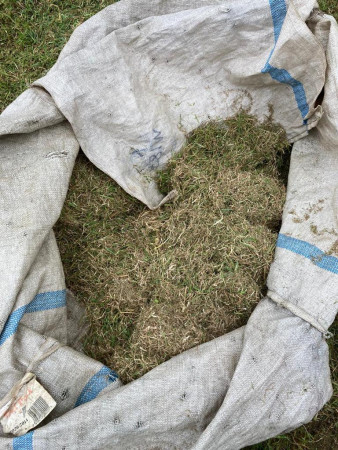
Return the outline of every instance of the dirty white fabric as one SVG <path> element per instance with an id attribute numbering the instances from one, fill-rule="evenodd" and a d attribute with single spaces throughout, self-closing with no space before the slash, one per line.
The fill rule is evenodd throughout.
<path id="1" fill-rule="evenodd" d="M 338 98 L 338 27 L 333 18 L 318 12 L 315 0 L 167 0 L 121 0 L 82 24 L 73 34 L 53 68 L 7 108 L 0 117 L 0 288 L 0 400 L 21 380 L 34 360 L 36 378 L 58 403 L 54 411 L 38 428 L 18 438 L 0 433 L 0 449 L 205 449 L 239 449 L 307 423 L 332 395 L 325 335 L 337 311 Z M 78 351 L 85 328 L 81 309 L 66 288 L 60 257 L 52 228 L 61 212 L 79 145 L 94 164 L 113 178 L 127 191 L 154 209 L 164 200 L 151 177 L 183 145 L 186 133 L 208 119 L 225 119 L 242 109 L 262 120 L 267 116 L 284 127 L 293 147 L 286 204 L 275 256 L 268 279 L 269 294 L 256 307 L 246 326 L 175 357 L 124 387 L 115 372 Z M 325 84 L 323 104 L 315 104 Z"/>

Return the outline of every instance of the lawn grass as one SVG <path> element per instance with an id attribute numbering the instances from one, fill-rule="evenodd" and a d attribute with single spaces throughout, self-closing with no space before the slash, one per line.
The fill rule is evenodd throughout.
<path id="1" fill-rule="evenodd" d="M 258 127 L 253 118 L 242 115 L 223 124 L 208 124 L 192 133 L 184 150 L 159 177 L 163 191 L 175 186 L 179 193 L 177 200 L 156 211 L 150 211 L 125 193 L 110 179 L 90 164 L 82 154 L 78 159 L 65 206 L 56 230 L 68 285 L 87 308 L 91 329 L 86 341 L 86 352 L 117 370 L 125 382 L 133 379 L 180 351 L 224 333 L 245 323 L 264 290 L 265 279 L 273 254 L 285 193 L 286 144 L 280 130 L 267 124 Z M 62 0 L 0 0 L 1 37 L 0 108 L 4 108 L 34 80 L 42 76 L 53 63 L 75 27 L 113 1 Z M 252 447 L 258 449 L 332 449 L 338 446 L 335 440 L 338 402 L 335 396 L 311 423 L 293 432 Z M 321 0 L 323 10 L 338 17 L 337 0 Z M 331 359 L 332 378 L 337 387 L 338 360 L 332 352 Z M 328 341 L 332 351 L 336 337 Z"/>

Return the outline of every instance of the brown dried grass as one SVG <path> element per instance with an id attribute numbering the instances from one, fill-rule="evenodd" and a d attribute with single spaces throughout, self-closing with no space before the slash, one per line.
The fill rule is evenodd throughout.
<path id="1" fill-rule="evenodd" d="M 254 118 L 241 114 L 225 122 L 210 123 L 199 128 L 190 135 L 184 149 L 159 176 L 160 187 L 165 191 L 175 187 L 179 194 L 177 199 L 156 211 L 151 211 L 126 194 L 110 179 L 96 169 L 82 156 L 78 160 L 67 200 L 57 228 L 57 233 L 68 285 L 86 306 L 91 328 L 86 344 L 86 352 L 117 370 L 125 381 L 134 379 L 170 357 L 200 343 L 210 340 L 244 324 L 262 295 L 266 277 L 272 258 L 285 195 L 285 186 L 281 172 L 283 155 L 287 144 L 282 130 L 268 123 L 258 126 Z"/>

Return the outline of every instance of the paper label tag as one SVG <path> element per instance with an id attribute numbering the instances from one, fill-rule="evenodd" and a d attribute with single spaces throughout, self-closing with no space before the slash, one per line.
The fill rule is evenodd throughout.
<path id="1" fill-rule="evenodd" d="M 22 386 L 15 399 L 9 408 L 4 414 L 0 422 L 2 425 L 4 433 L 9 433 L 16 436 L 20 436 L 26 433 L 40 423 L 55 407 L 56 403 L 50 395 L 34 377 L 26 384 Z"/>

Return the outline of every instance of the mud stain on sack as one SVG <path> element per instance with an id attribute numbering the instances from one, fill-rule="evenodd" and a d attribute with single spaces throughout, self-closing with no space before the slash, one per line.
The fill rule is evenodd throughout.
<path id="1" fill-rule="evenodd" d="M 319 199 L 316 203 L 312 204 L 310 204 L 307 208 L 306 207 L 302 213 L 297 213 L 294 208 L 288 212 L 288 214 L 293 215 L 292 221 L 295 223 L 302 223 L 310 219 L 311 216 L 316 214 L 323 210 L 323 204 L 325 200 L 323 199 Z"/>

